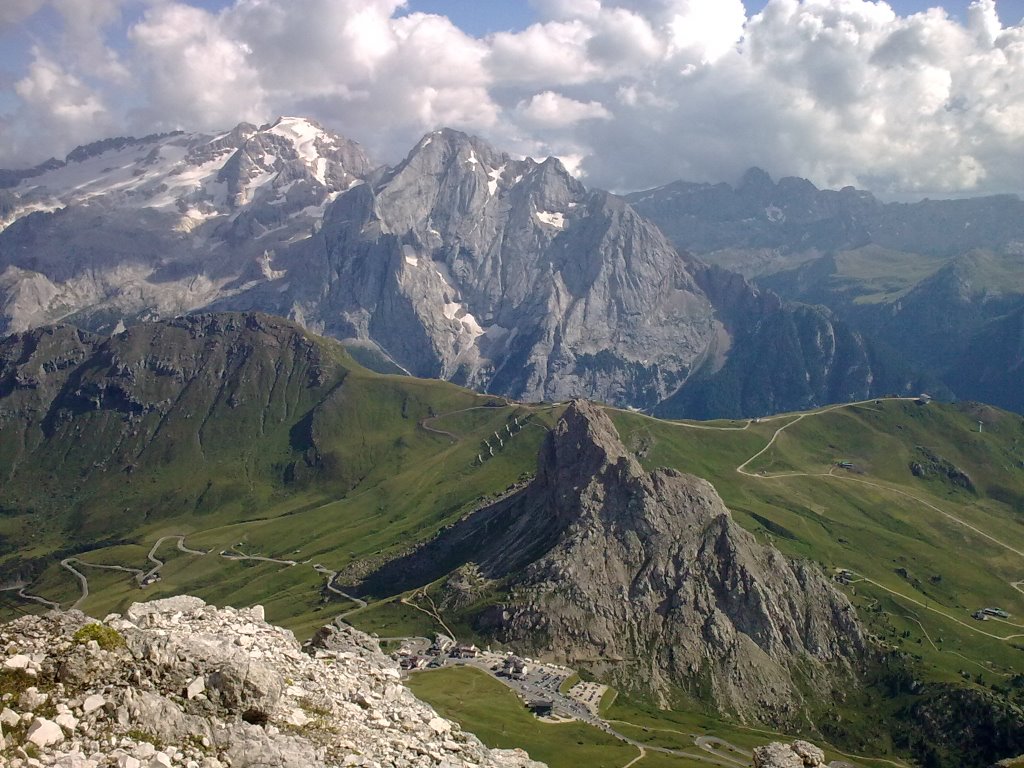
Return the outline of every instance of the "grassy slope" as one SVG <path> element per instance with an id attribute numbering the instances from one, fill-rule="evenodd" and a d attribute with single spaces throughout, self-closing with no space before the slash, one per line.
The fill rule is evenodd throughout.
<path id="1" fill-rule="evenodd" d="M 590 726 L 576 724 L 554 725 L 541 722 L 528 713 L 515 693 L 481 671 L 466 666 L 414 673 L 407 682 L 417 696 L 433 705 L 442 715 L 458 722 L 489 746 L 501 748 L 519 747 L 527 750 L 532 758 L 546 762 L 552 768 L 586 765 L 622 767 L 639 754 L 636 749 Z M 783 734 L 726 724 L 714 718 L 692 713 L 668 712 L 621 700 L 602 711 L 618 731 L 644 744 L 688 752 L 696 756 L 707 756 L 693 741 L 696 736 L 718 737 L 746 751 L 772 741 L 794 738 Z M 648 751 L 640 766 L 674 766 L 686 768 L 708 764 L 681 756 Z M 858 764 L 865 766 L 893 765 L 885 761 L 857 758 Z M 828 759 L 838 759 L 844 754 L 830 749 Z M 743 761 L 742 754 L 735 754 L 738 760 Z"/>
<path id="2" fill-rule="evenodd" d="M 834 255 L 835 272 L 812 290 L 811 299 L 824 300 L 830 307 L 848 302 L 865 305 L 896 302 L 926 280 L 950 265 L 956 264 L 969 275 L 972 292 L 979 296 L 986 294 L 1010 294 L 1024 292 L 1024 274 L 1020 269 L 1018 257 L 985 249 L 976 249 L 956 257 L 909 253 L 873 244 L 854 249 L 838 252 Z M 783 270 L 797 270 L 808 260 L 798 261 L 790 258 L 783 261 Z M 745 251 L 732 259 L 742 272 L 747 266 L 741 262 L 750 257 Z M 728 267 L 728 259 L 715 262 Z M 768 269 L 769 273 L 782 270 Z"/>
<path id="3" fill-rule="evenodd" d="M 836 255 L 836 273 L 829 281 L 830 290 L 853 296 L 855 303 L 870 304 L 895 301 L 908 292 L 921 281 L 931 276 L 949 261 L 948 257 L 925 256 L 894 251 L 875 245 L 871 245 L 854 250 L 842 252 Z"/>
<path id="4" fill-rule="evenodd" d="M 514 692 L 481 671 L 464 667 L 417 673 L 410 678 L 409 685 L 417 696 L 430 703 L 444 716 L 455 720 L 491 747 L 506 748 L 519 747 L 525 749 L 533 759 L 547 763 L 552 768 L 575 768 L 583 764 L 595 768 L 620 768 L 638 755 L 638 750 L 591 726 L 579 724 L 549 724 L 540 722 L 527 711 Z M 690 762 L 679 759 L 673 765 L 690 766 Z"/>
<path id="5" fill-rule="evenodd" d="M 112 528 L 127 545 L 85 548 L 82 561 L 148 570 L 148 549 L 160 536 L 186 534 L 188 547 L 211 551 L 203 558 L 179 553 L 173 541 L 165 542 L 157 557 L 167 561 L 162 581 L 141 593 L 128 574 L 84 568 L 94 589 L 82 607 L 95 615 L 122 609 L 133 600 L 188 591 L 218 603 L 266 603 L 269 617 L 306 633 L 353 605 L 333 594 L 327 601 L 320 591 L 326 578 L 312 570 L 316 562 L 336 571 L 358 561 L 378 559 L 428 536 L 534 470 L 538 446 L 552 417 L 549 409 L 514 406 L 484 407 L 501 402 L 445 383 L 374 374 L 353 363 L 335 344 L 319 342 L 339 366 L 336 382 L 329 382 L 322 402 L 309 402 L 307 390 L 259 380 L 263 368 L 250 369 L 252 398 L 221 413 L 218 403 L 190 401 L 186 392 L 161 428 L 184 433 L 170 438 L 185 446 L 164 459 L 140 462 L 132 475 L 91 471 L 83 483 L 69 486 L 68 475 L 94 463 L 88 442 L 77 453 L 27 467 L 4 500 L 10 509 L 28 511 L 0 516 L 0 532 L 19 545 L 0 560 L 45 555 L 67 549 L 67 524 L 84 539 Z M 295 432 L 299 427 L 312 431 L 328 472 L 305 483 L 281 484 L 282 468 L 297 457 Z M 67 605 L 79 597 L 78 582 L 53 559 L 29 590 Z M 500 430 L 515 415 L 532 421 L 480 466 L 481 440 Z M 210 427 L 201 450 L 187 421 L 193 411 L 210 408 L 209 424 L 225 425 L 225 435 Z M 297 566 L 222 559 L 218 553 L 231 546 L 245 553 L 300 562 Z M 108 416 L 103 411 L 81 415 L 75 432 L 92 430 L 102 436 Z M 0 616 L 34 608 L 5 593 L 0 593 Z M 243 421 L 262 418 L 259 440 L 240 439 Z M 430 427 L 456 435 L 457 439 L 422 428 L 424 418 Z M 40 503 L 52 504 L 53 510 L 40 518 Z M 48 519 L 52 524 L 31 526 L 32 519 Z M 57 487 L 58 492 L 38 494 L 38 488 Z M 154 441 L 147 451 L 161 450 L 161 441 Z M 37 493 L 41 502 L 22 503 Z"/>
<path id="6" fill-rule="evenodd" d="M 978 406 L 920 406 L 902 400 L 838 409 L 801 420 L 782 432 L 771 448 L 746 469 L 769 477 L 745 477 L 735 468 L 756 453 L 790 417 L 763 422 L 741 432 L 691 429 L 617 412 L 614 418 L 627 444 L 645 446 L 645 465 L 671 466 L 706 477 L 713 482 L 740 522 L 788 553 L 817 560 L 828 569 L 847 568 L 892 590 L 896 596 L 864 580 L 846 587 L 875 632 L 887 642 L 920 656 L 935 679 L 960 680 L 962 671 L 991 670 L 997 677 L 1016 673 L 1024 661 L 1014 636 L 1024 629 L 996 621 L 978 622 L 970 618 L 971 611 L 996 604 L 1012 613 L 1011 622 L 1024 624 L 1024 596 L 1010 584 L 1019 578 L 1024 556 L 1005 547 L 1024 551 L 1024 531 L 1020 495 L 1024 485 L 1024 420 L 1017 416 Z M 915 478 L 908 465 L 922 456 L 916 446 L 924 446 L 968 473 L 978 490 L 973 494 L 937 477 Z M 933 509 L 932 505 L 999 540 L 1004 546 Z M 838 470 L 838 461 L 852 461 L 855 471 Z M 984 433 L 977 434 L 977 419 L 988 421 Z M 788 477 L 770 477 L 782 473 L 802 473 Z"/>
<path id="7" fill-rule="evenodd" d="M 202 452 L 181 452 L 132 476 L 113 479 L 89 471 L 90 456 L 71 457 L 84 475 L 78 497 L 67 484 L 48 502 L 58 506 L 80 502 L 88 529 L 118 517 L 110 511 L 142 504 L 148 514 L 125 517 L 124 543 L 79 554 L 83 561 L 146 569 L 148 548 L 162 535 L 187 534 L 189 547 L 211 550 L 203 557 L 178 552 L 169 540 L 157 555 L 167 561 L 161 582 L 141 593 L 127 574 L 87 569 L 93 593 L 83 607 L 98 617 L 138 599 L 190 592 L 222 604 L 265 603 L 269 618 L 305 634 L 355 605 L 322 589 L 324 577 L 311 568 L 318 562 L 333 570 L 383 558 L 431 535 L 534 470 L 537 447 L 557 410 L 514 405 L 484 408 L 494 400 L 442 383 L 376 375 L 343 358 L 345 381 L 317 406 L 309 426 L 340 481 L 282 486 L 279 468 L 295 456 L 293 428 L 313 405 L 270 384 L 266 402 L 279 402 L 280 419 L 266 423 L 261 441 L 240 443 L 229 435 L 205 442 Z M 790 554 L 813 558 L 828 568 L 847 568 L 868 579 L 845 587 L 874 634 L 920 658 L 927 679 L 963 681 L 965 672 L 989 685 L 1019 670 L 1024 639 L 1002 639 L 1024 631 L 1024 596 L 1011 585 L 1019 573 L 1024 543 L 1024 424 L 1020 417 L 981 407 L 887 402 L 836 409 L 795 422 L 747 469 L 756 473 L 799 473 L 790 477 L 745 477 L 735 469 L 763 448 L 792 415 L 744 427 L 746 422 L 708 422 L 697 429 L 623 412 L 612 412 L 621 434 L 648 467 L 671 466 L 712 480 L 741 523 Z M 438 629 L 433 619 L 409 606 L 387 602 L 350 614 L 355 625 L 385 635 L 427 634 Z M 33 525 L 33 513 L 0 516 L 0 533 L 21 544 L 15 555 L 44 554 L 64 546 L 59 530 Z M 969 473 L 978 491 L 972 494 L 940 478 L 916 479 L 907 468 L 922 445 Z M 29 590 L 69 605 L 79 595 L 77 582 L 53 561 Z M 481 443 L 515 416 L 534 420 L 480 467 Z M 298 561 L 298 565 L 226 560 L 217 553 L 231 546 L 252 554 Z M 1009 623 L 972 621 L 970 611 L 995 604 L 1013 613 Z M 696 716 L 634 711 L 629 714 L 662 724 Z M 34 608 L 0 592 L 0 615 Z M 938 512 L 930 504 L 999 539 L 1005 547 Z M 55 467 L 42 465 L 36 475 L 44 494 Z M 855 473 L 834 470 L 839 459 L 855 463 Z M 477 682 L 462 699 L 469 703 L 484 684 Z M 875 742 L 864 747 L 882 753 L 888 745 Z M 99 420 L 84 427 L 102 431 Z"/>

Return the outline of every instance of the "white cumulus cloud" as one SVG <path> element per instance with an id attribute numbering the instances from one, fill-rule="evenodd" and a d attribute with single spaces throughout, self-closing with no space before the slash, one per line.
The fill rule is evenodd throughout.
<path id="1" fill-rule="evenodd" d="M 535 95 L 528 101 L 520 102 L 516 109 L 526 122 L 545 127 L 558 127 L 567 126 L 582 120 L 595 119 L 610 119 L 613 115 L 598 101 L 583 102 L 574 100 L 552 91 L 545 91 Z"/>
<path id="2" fill-rule="evenodd" d="M 97 135 L 114 130 L 117 124 L 109 113 L 101 95 L 88 84 L 38 48 L 34 48 L 32 61 L 25 76 L 14 83 L 13 90 L 22 104 L 16 120 L 9 121 L 4 132 L 4 142 L 10 152 L 30 153 L 37 147 L 70 149 L 78 143 L 77 137 Z"/>
<path id="3" fill-rule="evenodd" d="M 566 156 L 595 185 L 626 191 L 678 179 L 735 180 L 749 165 L 760 165 L 774 175 L 803 174 L 821 186 L 854 183 L 890 196 L 1021 190 L 1024 164 L 1024 25 L 1002 26 L 994 0 L 974 0 L 961 22 L 939 8 L 903 17 L 883 0 L 769 0 L 761 12 L 748 19 L 741 0 L 530 0 L 538 21 L 519 31 L 473 37 L 442 16 L 409 12 L 404 0 L 235 0 L 214 14 L 191 0 L 7 0 L 0 11 L 0 28 L 10 30 L 48 3 L 63 21 L 61 30 L 35 40 L 35 53 L 7 88 L 0 165 L 53 153 L 106 134 L 178 127 L 196 129 L 228 128 L 242 120 L 260 122 L 281 114 L 308 114 L 364 143 L 382 163 L 398 160 L 424 132 L 446 125 L 474 132 L 515 154 Z M 127 7 L 142 12 L 120 38 Z"/>
<path id="4" fill-rule="evenodd" d="M 129 38 L 134 44 L 138 70 L 149 100 L 139 111 L 136 120 L 157 128 L 189 128 L 200 130 L 233 125 L 242 120 L 261 121 L 267 110 L 261 78 L 250 56 L 251 50 L 246 42 L 226 35 L 219 18 L 204 10 L 181 3 L 170 2 L 154 7 L 129 31 Z"/>

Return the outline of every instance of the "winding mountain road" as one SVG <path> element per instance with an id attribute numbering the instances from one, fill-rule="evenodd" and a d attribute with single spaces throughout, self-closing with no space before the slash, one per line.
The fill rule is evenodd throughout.
<path id="1" fill-rule="evenodd" d="M 764 447 L 736 468 L 737 472 L 743 475 L 760 479 L 773 479 L 783 477 L 806 476 L 816 476 L 815 473 L 778 473 L 771 475 L 764 475 L 746 471 L 746 467 L 769 450 L 781 434 L 790 427 L 806 418 L 822 415 L 837 410 L 861 406 L 879 401 L 912 401 L 918 399 L 913 397 L 892 397 L 890 398 L 875 398 L 854 402 L 837 404 L 799 414 L 790 421 L 778 428 Z M 762 422 L 788 417 L 788 414 L 761 419 Z"/>
<path id="2" fill-rule="evenodd" d="M 252 561 L 274 563 L 289 566 L 299 565 L 298 561 L 272 558 L 256 555 L 247 555 L 237 551 L 234 546 L 226 550 L 222 550 L 219 554 L 223 558 L 234 561 Z"/>
<path id="3" fill-rule="evenodd" d="M 24 600 L 39 603 L 54 609 L 60 610 L 61 606 L 59 604 L 37 595 L 26 592 L 26 584 L 18 584 L 0 588 L 1 592 L 13 591 L 20 598 Z"/>
<path id="4" fill-rule="evenodd" d="M 154 567 L 144 575 L 140 581 L 155 576 L 164 567 L 165 563 L 156 557 L 156 553 L 165 541 L 176 538 L 178 550 L 188 554 L 199 556 L 204 556 L 208 554 L 208 551 L 195 550 L 187 547 L 185 544 L 185 535 L 175 534 L 162 537 L 155 542 L 148 554 L 147 558 L 150 562 L 154 563 Z"/>
<path id="5" fill-rule="evenodd" d="M 72 604 L 71 609 L 79 609 L 81 605 L 90 595 L 88 579 L 86 575 L 70 564 L 75 563 L 82 567 L 125 572 L 133 575 L 140 583 L 144 576 L 144 572 L 139 569 L 116 565 L 107 565 L 90 563 L 73 556 L 61 561 L 61 566 L 78 578 L 81 588 L 81 596 Z"/>
<path id="6" fill-rule="evenodd" d="M 811 477 L 859 484 L 904 497 L 922 505 L 994 544 L 1024 559 L 1024 551 L 1016 547 L 923 498 L 902 489 L 845 474 L 836 474 L 833 467 L 827 472 L 784 472 L 769 474 L 746 471 L 749 465 L 768 451 L 785 430 L 804 419 L 824 414 L 839 409 L 860 406 L 879 400 L 888 401 L 914 401 L 914 397 L 876 398 L 871 400 L 832 405 L 815 411 L 800 414 L 776 430 L 766 445 L 736 468 L 737 473 L 763 482 L 796 477 Z M 1024 633 L 1005 635 L 993 634 L 920 601 L 888 587 L 848 568 L 842 568 L 850 573 L 892 595 L 945 618 L 975 633 L 1004 642 L 1009 642 L 1024 637 Z M 1023 630 L 1024 626 L 993 616 L 992 620 Z M 1010 586 L 1024 594 L 1024 581 L 1009 581 Z"/>
<path id="7" fill-rule="evenodd" d="M 335 586 L 333 582 L 337 575 L 338 571 L 333 571 L 318 563 L 312 566 L 314 570 L 323 575 L 327 576 L 326 588 L 330 591 L 356 604 L 357 608 L 352 610 L 357 610 L 366 608 L 368 604 L 366 601 L 344 592 Z M 341 619 L 353 611 L 349 611 L 340 615 Z"/>
<path id="8" fill-rule="evenodd" d="M 479 410 L 495 410 L 502 407 L 509 407 L 507 399 L 502 405 L 498 406 L 491 405 L 479 406 L 474 406 L 456 410 L 423 418 L 417 423 L 421 428 L 429 432 L 444 436 L 449 438 L 454 442 L 459 440 L 461 437 L 451 432 L 432 427 L 427 423 L 440 419 L 457 414 L 462 413 Z"/>
<path id="9" fill-rule="evenodd" d="M 70 609 L 79 609 L 90 594 L 88 577 L 81 571 L 74 567 L 73 562 L 84 568 L 119 571 L 131 574 L 139 584 L 149 578 L 158 574 L 165 564 L 155 556 L 157 552 L 164 542 L 171 539 L 176 539 L 179 551 L 195 555 L 207 555 L 207 551 L 201 551 L 188 548 L 184 543 L 185 535 L 176 534 L 162 537 L 153 545 L 146 558 L 155 565 L 149 571 L 118 565 L 98 564 L 85 561 L 77 557 L 69 557 L 61 561 L 60 566 L 68 571 L 79 581 L 81 593 L 75 602 L 71 605 Z M 60 605 L 33 595 L 27 599 L 34 599 L 59 609 Z"/>

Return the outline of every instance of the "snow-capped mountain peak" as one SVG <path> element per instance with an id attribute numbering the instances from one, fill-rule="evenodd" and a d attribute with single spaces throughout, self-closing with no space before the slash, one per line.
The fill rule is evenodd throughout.
<path id="1" fill-rule="evenodd" d="M 366 175 L 371 166 L 359 146 L 304 118 L 284 117 L 260 127 L 244 123 L 221 135 L 176 133 L 108 140 L 75 149 L 63 163 L 53 163 L 29 173 L 11 190 L 14 200 L 0 224 L 0 229 L 32 211 L 61 209 L 73 205 L 104 205 L 135 209 L 149 208 L 182 216 L 186 231 L 208 219 L 234 215 L 242 207 L 256 203 L 281 207 L 286 216 L 322 211 L 322 205 Z"/>

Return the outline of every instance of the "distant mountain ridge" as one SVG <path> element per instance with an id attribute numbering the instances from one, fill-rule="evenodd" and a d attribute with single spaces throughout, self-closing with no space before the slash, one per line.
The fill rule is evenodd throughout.
<path id="1" fill-rule="evenodd" d="M 850 250 L 871 244 L 892 250 L 950 257 L 974 248 L 1017 248 L 1024 244 L 1024 202 L 1017 195 L 997 195 L 977 198 L 923 201 L 916 203 L 882 203 L 872 193 L 849 186 L 837 190 L 819 189 L 805 178 L 785 177 L 776 182 L 760 168 L 750 168 L 736 185 L 677 181 L 658 188 L 629 194 L 624 197 L 639 211 L 656 223 L 676 246 L 704 257 L 731 249 L 779 249 L 781 254 L 804 251 Z M 757 261 L 737 270 L 748 275 L 757 274 Z"/>
<path id="2" fill-rule="evenodd" d="M 1014 319 L 1024 307 L 1024 201 L 1011 194 L 959 200 L 926 200 L 916 203 L 881 203 L 872 194 L 847 187 L 838 191 L 820 190 L 805 179 L 785 178 L 775 183 L 765 172 L 751 168 L 737 186 L 679 182 L 626 196 L 636 209 L 656 223 L 677 248 L 688 249 L 705 261 L 736 271 L 788 300 L 830 307 L 836 318 L 871 341 L 873 346 L 901 359 L 946 385 L 956 396 L 990 401 L 1007 408 L 1024 412 L 1024 389 L 997 382 L 1001 370 L 1019 370 Z M 975 375 L 981 359 L 987 373 Z"/>
<path id="3" fill-rule="evenodd" d="M 792 308 L 743 282 L 719 275 L 674 246 L 626 201 L 605 192 L 588 190 L 556 160 L 515 159 L 472 137 L 447 129 L 427 134 L 395 168 L 373 168 L 358 146 L 302 118 L 283 118 L 261 127 L 244 124 L 217 136 L 177 134 L 99 142 L 3 192 L 7 226 L 0 233 L 0 307 L 8 331 L 64 320 L 95 331 L 201 310 L 259 310 L 277 314 L 359 347 L 362 358 L 383 368 L 443 379 L 514 398 L 560 400 L 581 396 L 674 415 L 745 416 L 920 386 L 907 367 L 884 363 L 864 339 L 819 308 Z M 766 345 L 774 352 L 754 377 L 735 361 L 748 360 Z"/>

